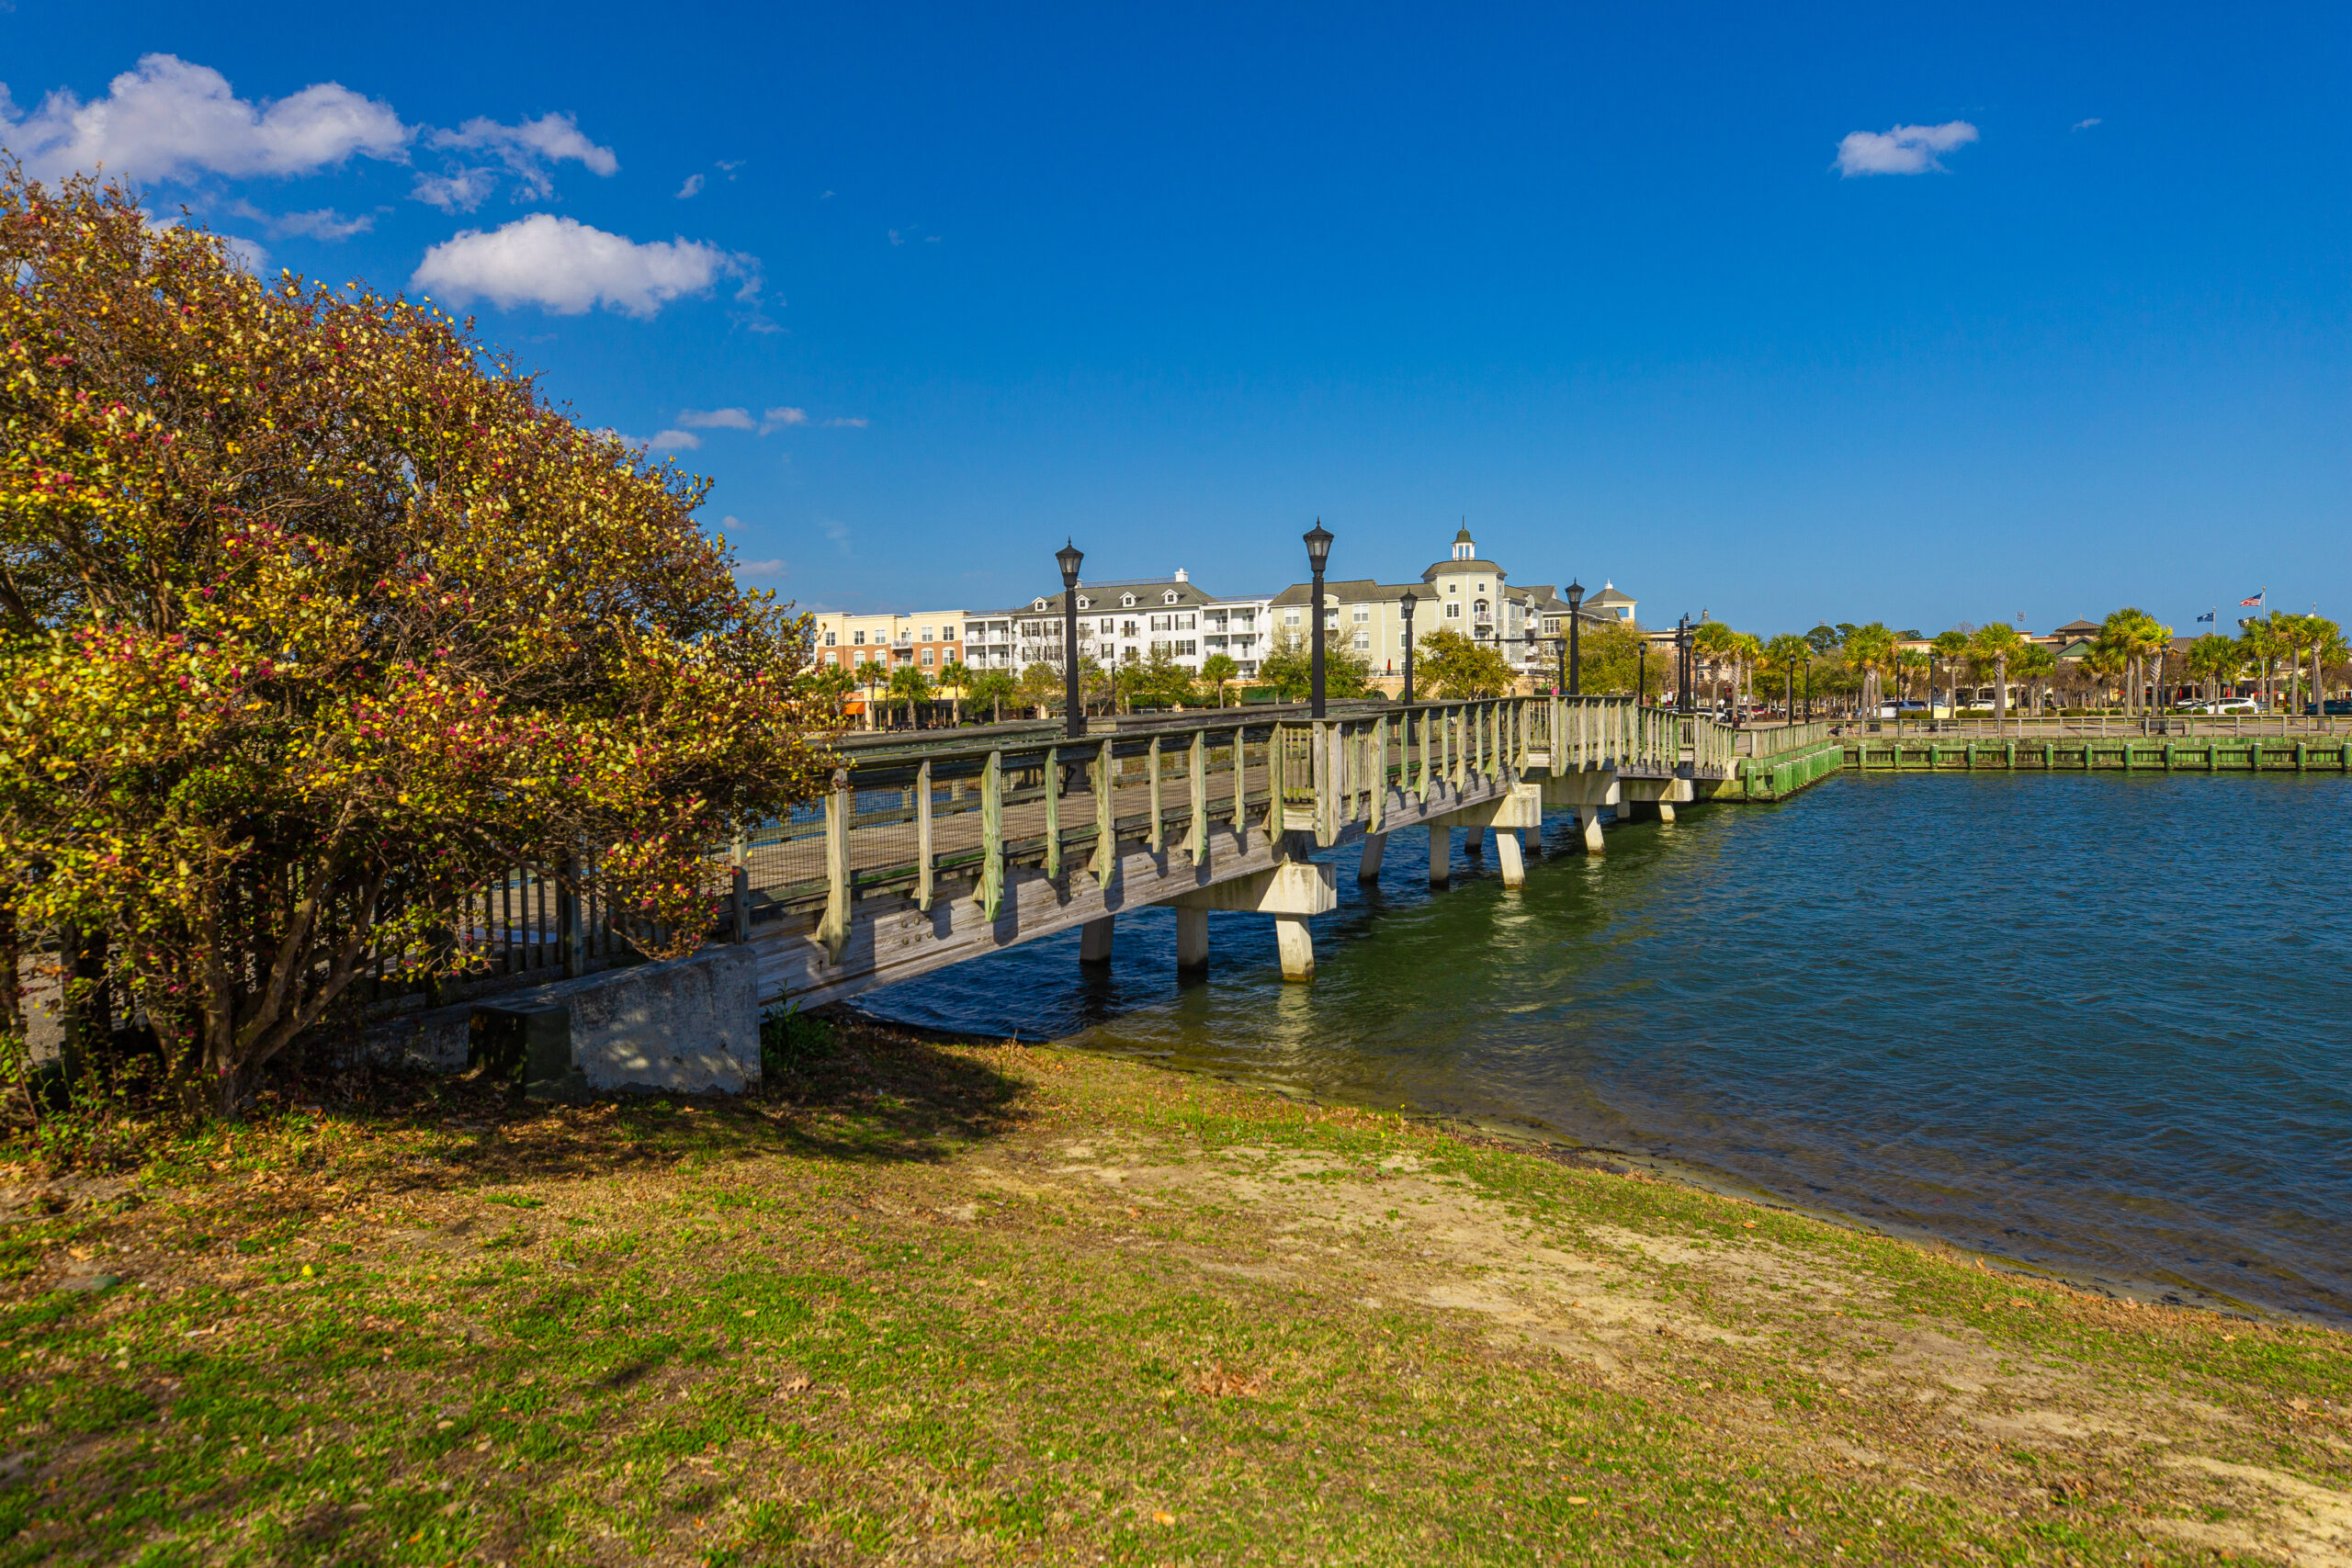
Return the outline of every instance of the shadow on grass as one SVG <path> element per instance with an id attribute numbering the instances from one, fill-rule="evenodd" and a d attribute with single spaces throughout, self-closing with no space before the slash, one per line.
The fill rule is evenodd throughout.
<path id="1" fill-rule="evenodd" d="M 930 1162 L 947 1157 L 956 1148 L 1001 1135 L 1020 1123 L 1019 1084 L 990 1060 L 999 1051 L 949 1046 L 850 1013 L 772 1019 L 763 1032 L 763 1081 L 747 1094 L 618 1096 L 573 1106 L 530 1101 L 514 1085 L 480 1077 L 355 1072 L 304 1089 L 331 1106 L 335 1120 L 368 1136 L 345 1156 L 374 1165 L 372 1184 L 393 1192 L 454 1190 L 512 1180 L 714 1162 L 764 1154 L 862 1163 Z"/>

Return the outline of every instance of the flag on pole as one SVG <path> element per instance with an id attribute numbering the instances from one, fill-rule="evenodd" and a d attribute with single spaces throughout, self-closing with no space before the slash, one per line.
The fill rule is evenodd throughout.
<path id="1" fill-rule="evenodd" d="M 2209 613 L 2197 616 L 2196 621 L 2202 623 L 2217 622 L 2217 611 L 2210 611 Z"/>
<path id="2" fill-rule="evenodd" d="M 2267 588 L 2259 591 L 2255 596 L 2243 599 L 2239 602 L 2241 606 L 2262 606 L 2267 596 Z"/>

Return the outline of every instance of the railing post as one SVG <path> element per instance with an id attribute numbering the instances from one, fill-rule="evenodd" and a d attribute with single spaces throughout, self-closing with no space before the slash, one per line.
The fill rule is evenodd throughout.
<path id="1" fill-rule="evenodd" d="M 919 767 L 916 784 L 916 831 L 919 863 L 916 895 L 917 908 L 928 913 L 933 902 L 934 883 L 932 763 L 928 758 Z"/>
<path id="2" fill-rule="evenodd" d="M 1313 816 L 1318 843 L 1329 843 L 1330 804 L 1337 793 L 1336 759 L 1328 752 L 1329 730 L 1337 727 L 1319 719 L 1311 722 L 1309 732 L 1309 786 L 1315 795 Z"/>
<path id="3" fill-rule="evenodd" d="M 1003 804 L 1002 752 L 990 751 L 982 779 L 981 824 L 981 868 L 975 893 L 986 917 L 993 922 L 1001 907 L 1005 880 L 1002 818 Z"/>
<path id="4" fill-rule="evenodd" d="M 1236 726 L 1231 734 L 1231 749 L 1230 757 L 1233 795 L 1231 806 L 1231 822 L 1238 840 L 1246 850 L 1246 723 Z"/>
<path id="5" fill-rule="evenodd" d="M 1207 852 L 1207 817 L 1206 733 L 1204 729 L 1195 731 L 1192 739 L 1188 757 L 1191 813 L 1191 829 L 1187 848 L 1194 865 L 1204 863 Z"/>
<path id="6" fill-rule="evenodd" d="M 1387 763 L 1386 760 L 1387 732 L 1385 715 L 1375 719 L 1373 737 L 1374 761 L 1371 782 L 1372 787 L 1368 813 L 1368 831 L 1376 834 L 1383 830 L 1387 779 Z"/>
<path id="7" fill-rule="evenodd" d="M 1161 738 L 1155 735 L 1149 742 L 1148 767 L 1148 792 L 1151 825 L 1148 840 L 1148 849 L 1157 855 L 1163 848 L 1163 808 L 1161 786 Z"/>
<path id="8" fill-rule="evenodd" d="M 1091 870 L 1099 888 L 1107 888 L 1116 874 L 1115 818 L 1114 798 L 1115 761 L 1113 739 L 1106 738 L 1101 744 L 1094 770 L 1097 839 Z"/>
<path id="9" fill-rule="evenodd" d="M 825 844 L 827 903 L 817 932 L 833 964 L 840 963 L 848 939 L 850 914 L 849 837 L 854 804 L 847 769 L 836 768 L 826 805 Z"/>
<path id="10" fill-rule="evenodd" d="M 1047 748 L 1044 774 L 1045 796 L 1045 874 L 1049 882 L 1060 875 L 1062 848 L 1059 813 L 1062 776 L 1058 762 L 1058 748 Z"/>

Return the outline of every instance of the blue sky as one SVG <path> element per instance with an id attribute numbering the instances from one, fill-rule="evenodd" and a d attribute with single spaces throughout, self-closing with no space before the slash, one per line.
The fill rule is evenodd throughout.
<path id="1" fill-rule="evenodd" d="M 0 17 L 6 144 L 40 171 L 98 157 L 286 267 L 460 299 L 585 422 L 679 445 L 755 580 L 810 606 L 921 609 L 1002 605 L 1041 590 L 1066 534 L 1102 577 L 1188 570 L 1216 592 L 1273 591 L 1303 575 L 1298 535 L 1319 516 L 1336 532 L 1335 574 L 1408 578 L 1442 553 L 1459 517 L 1519 581 L 1616 581 L 1654 621 L 1703 610 L 1758 632 L 1870 617 L 1924 628 L 2022 615 L 2035 627 L 2136 602 L 2176 623 L 2267 586 L 2276 605 L 2350 613 L 2352 30 L 2340 6 L 2115 8 L 1650 6 L 1411 9 L 437 6 L 238 8 L 20 0 Z"/>

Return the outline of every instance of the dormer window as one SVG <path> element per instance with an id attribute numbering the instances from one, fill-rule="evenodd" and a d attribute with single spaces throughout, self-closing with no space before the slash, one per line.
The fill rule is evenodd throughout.
<path id="1" fill-rule="evenodd" d="M 1180 593 L 1173 589 L 1164 592 L 1163 598 L 1163 603 L 1169 604 L 1176 604 L 1180 599 Z"/>
<path id="2" fill-rule="evenodd" d="M 1079 596 L 1078 603 L 1079 608 L 1083 609 L 1090 607 L 1091 600 L 1085 596 Z"/>
<path id="3" fill-rule="evenodd" d="M 1121 602 L 1123 607 L 1133 608 L 1136 603 L 1136 599 L 1133 592 L 1123 594 Z"/>
<path id="4" fill-rule="evenodd" d="M 1046 601 L 1041 597 L 1033 602 L 1033 609 L 1037 612 L 1044 612 L 1046 607 Z"/>

